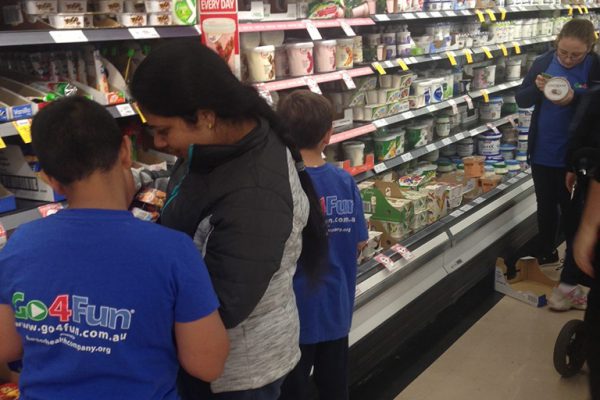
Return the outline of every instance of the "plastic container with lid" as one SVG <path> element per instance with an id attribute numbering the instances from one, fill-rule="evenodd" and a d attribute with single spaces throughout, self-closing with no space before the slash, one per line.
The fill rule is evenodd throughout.
<path id="1" fill-rule="evenodd" d="M 444 157 L 452 157 L 457 155 L 457 146 L 454 142 L 440 149 L 440 154 Z"/>
<path id="2" fill-rule="evenodd" d="M 569 81 L 567 79 L 560 77 L 553 77 L 547 81 L 544 90 L 544 94 L 547 99 L 551 101 L 560 101 L 564 99 L 568 95 L 571 88 Z"/>
<path id="3" fill-rule="evenodd" d="M 436 149 L 428 153 L 423 156 L 423 160 L 430 162 L 435 162 L 440 158 L 440 154 L 439 150 Z"/>
<path id="4" fill-rule="evenodd" d="M 506 175 L 508 172 L 507 167 L 504 161 L 500 162 L 497 162 L 493 164 L 494 172 L 495 174 L 500 175 Z"/>
<path id="5" fill-rule="evenodd" d="M 375 156 L 376 160 L 380 162 L 396 157 L 397 153 L 397 135 L 392 133 L 392 134 L 374 136 L 375 148 Z"/>
<path id="6" fill-rule="evenodd" d="M 275 63 L 275 46 L 261 46 L 253 49 L 246 50 L 249 72 L 249 80 L 252 82 L 265 82 L 274 80 L 276 76 Z"/>
<path id="7" fill-rule="evenodd" d="M 491 86 L 494 86 L 495 83 L 496 65 L 490 65 L 486 66 L 477 67 L 473 68 L 473 78 L 472 83 L 473 89 L 485 89 Z"/>
<path id="8" fill-rule="evenodd" d="M 440 116 L 436 119 L 435 124 L 435 130 L 436 136 L 441 138 L 446 137 L 450 135 L 451 128 L 450 119 L 448 116 Z"/>
<path id="9" fill-rule="evenodd" d="M 500 147 L 500 152 L 504 159 L 507 160 L 513 160 L 515 156 L 516 146 L 508 144 L 502 144 Z"/>
<path id="10" fill-rule="evenodd" d="M 530 108 L 519 108 L 518 111 L 518 127 L 520 128 L 524 128 L 529 129 L 531 122 L 531 118 L 534 110 L 534 106 Z"/>
<path id="11" fill-rule="evenodd" d="M 327 72 L 331 72 L 336 70 L 336 64 L 337 40 L 324 40 L 314 42 L 315 64 L 316 72 L 322 73 Z"/>
<path id="12" fill-rule="evenodd" d="M 345 159 L 350 161 L 352 167 L 360 166 L 364 164 L 364 154 L 365 144 L 360 141 L 350 141 L 342 143 L 342 147 Z"/>
<path id="13" fill-rule="evenodd" d="M 527 153 L 528 149 L 528 133 L 524 132 L 519 132 L 517 144 L 517 152 Z"/>
<path id="14" fill-rule="evenodd" d="M 519 80 L 521 76 L 522 61 L 521 58 L 510 58 L 506 63 L 505 75 L 507 81 L 512 81 Z"/>
<path id="15" fill-rule="evenodd" d="M 502 135 L 491 131 L 489 131 L 481 134 L 478 138 L 478 153 L 483 156 L 496 156 L 500 154 L 500 142 Z"/>
<path id="16" fill-rule="evenodd" d="M 283 78 L 289 76 L 289 65 L 287 53 L 285 46 L 279 46 L 275 48 L 275 62 L 276 78 Z"/>
<path id="17" fill-rule="evenodd" d="M 515 114 L 518 112 L 518 106 L 516 102 L 515 94 L 514 95 L 513 93 L 502 96 L 503 101 L 502 110 L 502 114 L 504 115 Z"/>
<path id="18" fill-rule="evenodd" d="M 468 157 L 464 157 L 463 160 L 464 169 L 466 178 L 478 178 L 483 176 L 485 172 L 484 162 L 486 157 L 478 156 L 470 156 Z"/>
<path id="19" fill-rule="evenodd" d="M 312 75 L 314 72 L 314 61 L 313 52 L 314 44 L 311 42 L 303 42 L 299 43 L 295 43 L 286 45 L 287 52 L 290 71 L 290 75 L 295 77 L 296 76 Z"/>
<path id="20" fill-rule="evenodd" d="M 501 116 L 503 101 L 502 97 L 493 97 L 489 99 L 489 102 L 480 102 L 479 104 L 480 120 L 483 122 L 489 122 L 497 120 L 501 118 Z"/>
<path id="21" fill-rule="evenodd" d="M 337 69 L 348 69 L 353 68 L 354 58 L 353 54 L 354 42 L 354 38 L 347 38 L 343 39 L 337 39 L 336 65 Z"/>
<path id="22" fill-rule="evenodd" d="M 451 160 L 447 159 L 439 159 L 437 162 L 437 172 L 440 173 L 444 173 L 451 172 L 455 170 L 455 165 Z"/>
<path id="23" fill-rule="evenodd" d="M 527 153 L 517 151 L 516 155 L 515 160 L 519 162 L 520 165 L 522 170 L 524 170 L 528 168 L 528 158 Z"/>
<path id="24" fill-rule="evenodd" d="M 428 125 L 424 124 L 417 124 L 406 128 L 406 146 L 408 150 L 427 145 L 428 141 L 427 140 L 428 129 Z"/>
<path id="25" fill-rule="evenodd" d="M 474 140 L 471 138 L 466 138 L 456 143 L 458 144 L 457 145 L 457 152 L 458 156 L 463 157 L 465 157 L 472 156 L 474 152 Z"/>
<path id="26" fill-rule="evenodd" d="M 506 167 L 509 175 L 513 176 L 518 174 L 521 170 L 521 166 L 519 161 L 517 160 L 506 160 Z"/>

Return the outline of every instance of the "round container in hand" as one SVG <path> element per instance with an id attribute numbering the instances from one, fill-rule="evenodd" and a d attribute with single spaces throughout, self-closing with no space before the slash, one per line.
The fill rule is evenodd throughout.
<path id="1" fill-rule="evenodd" d="M 315 42 L 315 62 L 316 72 L 322 73 L 327 72 L 331 72 L 336 70 L 336 64 L 337 40 L 325 40 Z"/>
<path id="2" fill-rule="evenodd" d="M 346 69 L 353 68 L 354 58 L 353 54 L 354 40 L 353 38 L 347 38 L 345 39 L 337 39 L 336 62 L 336 67 L 339 69 Z"/>
<path id="3" fill-rule="evenodd" d="M 286 48 L 288 56 L 288 60 L 290 69 L 290 75 L 295 77 L 297 76 L 312 75 L 314 72 L 314 63 L 313 50 L 314 44 L 311 42 L 304 42 L 302 43 L 287 44 Z"/>
<path id="4" fill-rule="evenodd" d="M 261 46 L 247 50 L 247 56 L 249 72 L 249 80 L 252 82 L 263 82 L 275 80 L 275 46 Z"/>
<path id="5" fill-rule="evenodd" d="M 571 88 L 569 81 L 567 79 L 560 77 L 553 77 L 547 81 L 544 90 L 544 94 L 547 99 L 551 101 L 560 101 L 567 97 L 568 93 Z"/>
<path id="6" fill-rule="evenodd" d="M 478 153 L 483 156 L 496 156 L 500 154 L 500 140 L 502 136 L 501 134 L 497 134 L 494 132 L 490 131 L 482 134 L 478 137 Z"/>
<path id="7" fill-rule="evenodd" d="M 503 100 L 501 97 L 491 97 L 487 103 L 483 102 L 479 103 L 480 119 L 483 122 L 487 122 L 494 121 L 500 119 L 502 110 Z"/>
<path id="8" fill-rule="evenodd" d="M 360 166 L 364 164 L 364 154 L 365 144 L 359 141 L 350 141 L 342 143 L 342 147 L 345 159 L 350 161 L 351 166 L 354 167 Z"/>
<path id="9" fill-rule="evenodd" d="M 376 136 L 374 137 L 375 147 L 375 156 L 376 160 L 380 162 L 396 157 L 397 153 L 397 134 L 386 134 L 388 135 Z"/>

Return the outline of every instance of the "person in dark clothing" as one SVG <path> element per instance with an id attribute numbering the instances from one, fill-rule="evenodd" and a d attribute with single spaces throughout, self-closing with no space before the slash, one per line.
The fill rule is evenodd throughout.
<path id="1" fill-rule="evenodd" d="M 154 145 L 180 157 L 169 183 L 167 199 L 160 218 L 160 224 L 188 233 L 203 255 L 220 303 L 219 311 L 228 333 L 231 347 L 223 375 L 209 385 L 181 371 L 180 394 L 184 400 L 201 399 L 239 400 L 248 399 L 273 400 L 278 398 L 283 379 L 300 360 L 299 339 L 299 321 L 292 283 L 298 259 L 313 267 L 308 273 L 312 275 L 327 259 L 327 239 L 323 214 L 299 152 L 288 137 L 284 124 L 253 87 L 242 84 L 218 55 L 206 47 L 194 42 L 181 42 L 162 47 L 152 52 L 138 67 L 132 81 L 131 90 L 154 133 Z"/>
<path id="2" fill-rule="evenodd" d="M 600 81 L 600 63 L 596 54 L 591 52 L 596 40 L 593 23 L 586 20 L 574 19 L 565 24 L 556 40 L 555 48 L 536 59 L 515 96 L 520 107 L 535 107 L 529 133 L 529 145 L 528 149 L 537 200 L 538 238 L 537 256 L 540 264 L 545 264 L 558 262 L 557 244 L 560 230 L 566 239 L 567 249 L 559 286 L 555 288 L 549 302 L 551 308 L 557 310 L 567 310 L 571 308 L 585 309 L 587 302 L 585 293 L 578 283 L 585 283 L 585 279 L 576 266 L 572 256 L 571 244 L 577 227 L 576 201 L 571 205 L 571 193 L 575 179 L 575 175 L 567 161 L 567 146 L 569 139 L 569 127 L 582 96 L 595 81 Z M 568 79 L 571 87 L 566 97 L 559 101 L 553 102 L 545 98 L 543 92 L 549 75 Z"/>

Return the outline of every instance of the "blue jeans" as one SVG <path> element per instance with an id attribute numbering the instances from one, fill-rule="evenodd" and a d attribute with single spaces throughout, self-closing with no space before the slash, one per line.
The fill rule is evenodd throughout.
<path id="1" fill-rule="evenodd" d="M 281 387 L 285 378 L 285 376 L 275 381 L 260 388 L 238 391 L 217 393 L 213 393 L 210 388 L 210 384 L 199 380 L 186 373 L 183 369 L 180 369 L 178 380 L 178 389 L 182 400 L 277 400 L 280 395 Z"/>

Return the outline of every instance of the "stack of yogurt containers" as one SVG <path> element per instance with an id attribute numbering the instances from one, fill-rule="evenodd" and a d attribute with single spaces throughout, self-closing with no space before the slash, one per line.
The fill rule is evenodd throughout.
<path id="1" fill-rule="evenodd" d="M 532 115 L 534 110 L 534 106 L 530 108 L 518 108 L 518 137 L 516 153 L 515 159 L 521 162 L 521 166 L 526 169 L 527 162 L 528 142 L 528 138 Z"/>

